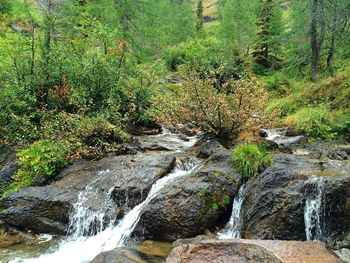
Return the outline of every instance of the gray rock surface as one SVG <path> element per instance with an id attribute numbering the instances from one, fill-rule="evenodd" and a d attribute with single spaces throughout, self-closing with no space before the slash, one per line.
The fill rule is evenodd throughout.
<path id="1" fill-rule="evenodd" d="M 145 238 L 154 240 L 171 241 L 181 238 L 192 237 L 203 233 L 206 229 L 210 229 L 214 230 L 217 225 L 228 220 L 227 215 L 229 215 L 233 198 L 237 192 L 241 179 L 240 175 L 235 172 L 229 164 L 230 152 L 226 150 L 218 152 L 212 156 L 200 170 L 185 178 L 174 182 L 156 196 L 143 211 L 141 216 L 139 228 Z"/>

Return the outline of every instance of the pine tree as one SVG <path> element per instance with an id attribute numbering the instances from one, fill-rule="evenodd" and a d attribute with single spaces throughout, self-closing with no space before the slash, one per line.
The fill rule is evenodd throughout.
<path id="1" fill-rule="evenodd" d="M 222 18 L 220 29 L 220 35 L 223 39 L 227 47 L 234 50 L 240 54 L 244 53 L 249 54 L 249 50 L 252 45 L 254 41 L 257 28 L 256 23 L 255 25 L 256 19 L 257 1 L 255 0 L 250 1 L 240 0 L 230 0 L 232 1 L 227 1 L 223 7 Z"/>
<path id="2" fill-rule="evenodd" d="M 197 22 L 196 26 L 198 32 L 199 31 L 203 29 L 204 18 L 203 15 L 203 2 L 202 0 L 198 0 L 197 5 L 197 11 L 196 9 L 197 17 Z"/>
<path id="3" fill-rule="evenodd" d="M 255 62 L 267 68 L 276 69 L 279 65 L 279 60 L 278 55 L 280 47 L 280 37 L 283 32 L 282 14 L 280 4 L 274 0 L 261 0 L 259 18 L 257 24 L 259 30 L 257 34 L 257 44 L 256 49 L 254 52 Z"/>

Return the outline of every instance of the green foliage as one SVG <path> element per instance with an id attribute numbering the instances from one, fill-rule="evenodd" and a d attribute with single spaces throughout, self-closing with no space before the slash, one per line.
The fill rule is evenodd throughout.
<path id="1" fill-rule="evenodd" d="M 223 192 L 216 192 L 210 193 L 206 190 L 208 189 L 202 189 L 202 190 L 198 192 L 198 195 L 204 203 L 205 205 L 214 210 L 216 210 L 221 209 L 219 208 L 225 209 L 227 208 L 231 201 L 231 199 L 229 195 L 225 193 L 227 189 L 223 189 Z"/>
<path id="2" fill-rule="evenodd" d="M 283 30 L 283 26 L 281 5 L 279 1 L 271 0 L 260 0 L 260 8 L 259 17 L 257 21 L 257 24 L 259 28 L 257 35 L 257 44 L 254 53 L 254 57 L 257 64 L 254 71 L 258 74 L 264 73 L 264 69 L 270 69 L 275 70 L 281 68 L 279 56 L 281 51 L 280 45 L 281 37 Z"/>
<path id="3" fill-rule="evenodd" d="M 213 37 L 208 37 L 204 38 L 199 38 L 181 44 L 177 46 L 166 49 L 163 56 L 166 64 L 170 70 L 175 71 L 179 68 L 178 67 L 184 71 L 195 71 L 201 78 L 205 78 L 209 76 L 221 83 L 234 78 L 236 79 L 245 74 L 245 68 L 246 66 L 243 60 L 237 56 L 228 57 L 223 44 L 219 39 Z"/>
<path id="4" fill-rule="evenodd" d="M 1 89 L 0 90 L 0 142 L 5 143 L 15 142 L 19 143 L 27 141 L 35 140 L 37 137 L 37 125 L 36 125 L 38 114 L 35 109 L 35 97 L 26 91 L 25 88 L 19 87 L 6 87 Z"/>
<path id="5" fill-rule="evenodd" d="M 232 152 L 232 162 L 234 167 L 239 171 L 242 176 L 250 178 L 255 176 L 264 169 L 271 165 L 272 161 L 272 157 L 264 150 L 253 144 L 242 144 L 235 147 Z"/>
<path id="6" fill-rule="evenodd" d="M 258 82 L 247 78 L 243 78 L 239 80 L 225 82 L 221 84 L 214 78 L 209 78 L 202 80 L 199 76 L 195 76 L 183 80 L 181 85 L 170 86 L 160 89 L 155 100 L 155 106 L 160 112 L 158 120 L 163 123 L 188 123 L 194 121 L 202 131 L 213 133 L 220 138 L 237 138 L 240 132 L 245 131 L 255 131 L 265 125 L 267 121 L 264 111 L 264 107 L 267 98 L 265 91 Z M 259 118 L 253 117 L 258 115 Z"/>
<path id="7" fill-rule="evenodd" d="M 203 16 L 203 2 L 202 0 L 198 0 L 197 5 L 197 11 L 196 9 L 197 17 L 197 22 L 196 27 L 198 31 L 202 30 L 203 28 L 204 19 Z"/>
<path id="8" fill-rule="evenodd" d="M 349 129 L 350 122 L 350 118 L 348 112 L 336 111 L 331 111 L 328 105 L 322 104 L 317 107 L 302 108 L 295 113 L 291 115 L 286 118 L 285 123 L 297 130 L 298 132 L 302 132 L 313 136 L 317 138 L 324 139 L 334 139 L 338 138 Z"/>
<path id="9" fill-rule="evenodd" d="M 10 12 L 11 11 L 11 7 L 10 0 L 0 0 L 0 14 L 5 14 Z"/>
<path id="10" fill-rule="evenodd" d="M 288 92 L 287 96 L 271 100 L 268 104 L 266 111 L 270 113 L 275 112 L 279 113 L 281 117 L 281 122 L 296 129 L 297 131 L 302 132 L 321 139 L 329 139 L 348 138 L 350 105 L 349 100 L 350 93 L 349 76 L 349 69 L 345 69 L 336 76 L 320 81 L 316 84 L 304 80 L 300 81 L 289 81 L 290 88 L 286 89 L 281 86 L 279 88 Z M 276 97 L 281 96 L 273 91 Z"/>
<path id="11" fill-rule="evenodd" d="M 8 195 L 10 193 L 18 190 L 24 187 L 30 186 L 35 180 L 49 178 L 55 176 L 60 170 L 68 165 L 68 162 L 66 158 L 66 155 L 69 149 L 66 143 L 57 143 L 50 141 L 38 141 L 29 148 L 18 152 L 17 156 L 19 160 L 19 168 L 16 174 L 12 178 L 12 182 L 7 188 L 4 193 L 4 195 Z"/>
<path id="12" fill-rule="evenodd" d="M 247 1 L 241 0 L 233 0 L 229 1 L 225 1 L 225 4 L 223 4 L 222 21 L 220 25 L 219 32 L 220 38 L 222 38 L 226 48 L 237 51 L 241 54 L 245 53 L 252 45 L 254 43 L 255 35 L 257 31 L 256 21 L 257 17 L 256 16 L 258 5 L 256 0 Z"/>

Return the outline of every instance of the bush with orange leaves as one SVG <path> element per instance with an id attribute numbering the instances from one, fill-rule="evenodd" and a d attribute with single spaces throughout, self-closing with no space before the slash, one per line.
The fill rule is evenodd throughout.
<path id="1" fill-rule="evenodd" d="M 237 138 L 240 134 L 255 133 L 267 123 L 269 119 L 265 116 L 264 109 L 267 98 L 267 94 L 263 87 L 254 79 L 250 79 L 246 77 L 236 80 L 229 81 L 219 87 L 217 87 L 211 79 L 201 79 L 197 76 L 185 77 L 181 84 L 159 89 L 158 95 L 155 101 L 156 105 L 159 110 L 158 120 L 163 123 L 170 124 L 194 122 L 199 128 L 206 132 L 210 132 L 215 134 L 219 137 L 224 137 Z"/>

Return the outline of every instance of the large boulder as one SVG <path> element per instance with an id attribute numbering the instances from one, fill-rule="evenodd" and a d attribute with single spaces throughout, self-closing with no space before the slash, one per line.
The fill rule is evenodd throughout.
<path id="1" fill-rule="evenodd" d="M 197 243 L 181 245 L 174 248 L 166 260 L 167 263 L 179 263 L 183 262 L 192 263 L 208 262 L 217 263 L 229 263 L 233 262 L 238 263 L 256 262 L 267 263 L 282 263 L 279 259 L 266 249 L 262 247 L 252 244 L 243 243 L 235 241 L 213 240 L 206 240 Z"/>
<path id="2" fill-rule="evenodd" d="M 289 263 L 339 263 L 343 262 L 332 252 L 327 249 L 323 243 L 317 242 L 284 241 L 256 240 L 213 240 L 209 239 L 200 241 L 188 241 L 183 244 L 180 243 L 176 245 L 166 260 L 167 263 L 177 263 L 186 262 L 190 263 L 211 262 L 229 263 L 233 262 L 244 263 L 248 262 Z"/>
<path id="3" fill-rule="evenodd" d="M 146 259 L 144 255 L 140 253 L 136 250 L 131 248 L 116 248 L 116 249 L 109 251 L 103 252 L 96 256 L 91 262 L 92 263 L 143 263 L 148 262 L 144 260 Z"/>
<path id="4" fill-rule="evenodd" d="M 98 161 L 82 162 L 73 165 L 66 169 L 58 176 L 58 180 L 47 186 L 26 188 L 12 194 L 0 200 L 1 209 L 0 218 L 5 222 L 10 225 L 21 228 L 30 229 L 36 232 L 40 232 L 64 234 L 67 229 L 70 211 L 78 200 L 79 193 L 89 191 L 89 197 L 83 205 L 92 211 L 99 211 L 104 204 L 106 198 L 112 198 L 118 211 L 111 211 L 110 218 L 114 220 L 118 213 L 122 213 L 140 203 L 147 195 L 152 185 L 159 179 L 168 173 L 174 165 L 175 159 L 174 155 L 169 153 L 140 153 L 135 155 L 131 155 L 107 157 Z"/>
<path id="5" fill-rule="evenodd" d="M 320 207 L 318 213 L 320 219 L 319 226 L 321 234 L 318 238 L 334 248 L 350 247 L 350 163 L 346 159 L 329 159 L 335 156 L 331 151 L 318 155 L 316 159 L 312 150 L 308 145 L 308 149 L 296 149 L 295 153 L 304 153 L 299 156 L 290 154 L 277 154 L 274 159 L 273 165 L 248 183 L 242 212 L 244 224 L 242 234 L 244 238 L 255 239 L 307 240 L 304 217 L 307 200 L 316 200 L 318 195 L 320 199 Z"/>
<path id="6" fill-rule="evenodd" d="M 152 240 L 173 241 L 180 238 L 186 238 L 195 236 L 201 234 L 207 229 L 215 230 L 217 225 L 227 222 L 230 212 L 233 198 L 237 192 L 241 179 L 240 175 L 235 172 L 231 167 L 229 163 L 230 155 L 229 151 L 225 150 L 216 153 L 210 158 L 201 169 L 186 177 L 172 183 L 155 197 L 150 202 L 144 209 L 141 216 L 138 231 L 142 231 L 144 237 Z"/>
<path id="7" fill-rule="evenodd" d="M 108 251 L 103 252 L 98 255 L 93 259 L 91 263 L 134 263 L 157 262 L 163 262 L 169 254 L 172 247 L 171 243 L 167 243 L 150 241 L 146 241 L 140 244 L 135 247 L 124 247 L 118 248 Z"/>
<path id="8" fill-rule="evenodd" d="M 53 186 L 46 186 L 44 187 L 33 187 L 24 189 L 9 195 L 9 196 L 1 200 L 1 205 L 3 209 L 0 213 L 0 218 L 8 224 L 21 229 L 30 229 L 36 232 L 62 234 L 65 232 L 69 217 L 69 212 L 76 197 L 76 192 L 72 190 L 66 191 Z"/>

